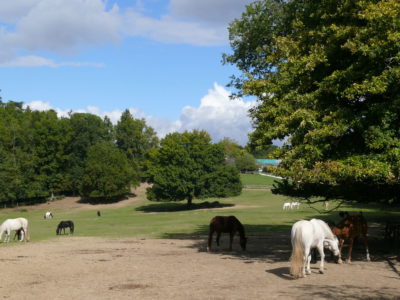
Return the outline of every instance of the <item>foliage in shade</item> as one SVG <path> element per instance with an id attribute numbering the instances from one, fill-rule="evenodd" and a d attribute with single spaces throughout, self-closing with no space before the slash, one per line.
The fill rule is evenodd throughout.
<path id="1" fill-rule="evenodd" d="M 223 56 L 225 63 L 234 64 L 242 71 L 242 76 L 232 78 L 231 85 L 235 86 L 240 94 L 257 96 L 261 103 L 250 112 L 256 129 L 251 135 L 252 148 L 267 146 L 275 139 L 285 140 L 286 144 L 277 153 L 283 160 L 276 173 L 292 180 L 294 190 L 305 189 L 314 193 L 326 191 L 328 196 L 344 197 L 367 201 L 372 200 L 399 201 L 400 187 L 400 2 L 396 0 L 314 1 L 310 0 L 300 1 L 262 0 L 250 4 L 240 19 L 235 20 L 229 27 L 232 54 Z M 354 186 L 359 191 L 364 190 L 363 196 L 357 197 L 357 192 L 343 192 Z"/>
<path id="2" fill-rule="evenodd" d="M 88 155 L 86 162 L 82 183 L 80 186 L 80 194 L 84 197 L 92 198 L 109 199 L 124 195 L 130 192 L 130 187 L 133 185 L 139 185 L 138 176 L 137 172 L 129 162 L 125 154 L 118 149 L 111 143 L 102 142 L 93 145 L 88 148 Z"/>
<path id="3" fill-rule="evenodd" d="M 241 183 L 237 169 L 231 166 L 226 165 L 223 150 L 220 145 L 212 144 L 210 136 L 204 131 L 195 131 L 192 132 L 173 133 L 166 136 L 161 142 L 160 148 L 151 153 L 149 171 L 149 182 L 153 183 L 152 187 L 148 189 L 147 195 L 150 200 L 163 201 L 174 201 L 187 200 L 189 206 L 194 198 L 202 198 L 215 196 L 224 197 L 241 194 Z"/>

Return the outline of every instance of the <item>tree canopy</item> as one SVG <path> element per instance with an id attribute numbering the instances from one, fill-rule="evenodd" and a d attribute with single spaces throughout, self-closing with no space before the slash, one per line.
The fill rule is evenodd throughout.
<path id="1" fill-rule="evenodd" d="M 225 162 L 223 149 L 220 145 L 212 144 L 210 136 L 204 131 L 195 131 L 191 132 L 177 133 L 168 134 L 165 138 L 161 140 L 160 148 L 153 151 L 150 156 L 149 177 L 149 182 L 153 183 L 152 187 L 148 188 L 147 195 L 150 200 L 163 201 L 176 201 L 187 200 L 188 205 L 190 206 L 194 198 L 219 197 L 223 197 L 232 196 L 240 194 L 242 188 L 238 171 L 235 167 L 227 165 Z"/>
<path id="2" fill-rule="evenodd" d="M 262 0 L 250 4 L 242 16 L 231 23 L 229 29 L 232 53 L 224 55 L 224 62 L 236 65 L 242 72 L 241 77 L 233 77 L 231 84 L 237 88 L 239 95 L 257 96 L 261 103 L 251 111 L 255 129 L 250 138 L 254 148 L 270 145 L 273 139 L 286 140 L 278 155 L 284 160 L 276 172 L 293 180 L 295 190 L 307 190 L 312 194 L 325 192 L 330 197 L 342 196 L 351 199 L 399 201 L 400 187 L 400 2 L 396 0 L 328 0 L 324 1 L 302 0 Z"/>
<path id="3" fill-rule="evenodd" d="M 119 123 L 115 127 L 107 117 L 103 119 L 95 115 L 86 113 L 72 113 L 67 117 L 58 118 L 56 111 L 33 111 L 24 107 L 23 103 L 10 101 L 5 103 L 0 100 L 0 205 L 15 205 L 22 202 L 27 203 L 43 202 L 51 195 L 66 195 L 73 194 L 100 199 L 121 196 L 128 192 L 131 185 L 137 185 L 142 172 L 139 168 L 139 163 L 134 163 L 130 158 L 140 159 L 146 156 L 146 152 L 159 145 L 154 130 L 146 125 L 144 120 L 136 120 L 129 113 L 125 112 Z M 121 141 L 121 124 L 125 124 L 126 120 L 138 126 L 125 128 L 126 135 L 132 134 L 129 141 L 135 147 L 123 147 Z"/>

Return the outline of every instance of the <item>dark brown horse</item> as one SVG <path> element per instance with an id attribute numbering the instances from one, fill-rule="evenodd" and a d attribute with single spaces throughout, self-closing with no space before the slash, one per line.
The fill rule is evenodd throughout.
<path id="1" fill-rule="evenodd" d="M 349 247 L 347 259 L 346 261 L 349 263 L 351 262 L 351 258 L 354 240 L 360 236 L 362 236 L 364 240 L 364 244 L 366 249 L 366 255 L 367 261 L 370 261 L 368 246 L 368 240 L 367 233 L 368 227 L 367 222 L 361 211 L 358 215 L 352 215 L 346 214 L 342 215 L 343 219 L 337 225 L 332 227 L 332 232 L 339 237 L 339 250 L 340 250 L 338 262 L 342 264 L 341 254 L 343 245 L 345 240 L 349 240 Z"/>
<path id="2" fill-rule="evenodd" d="M 211 252 L 212 237 L 215 231 L 217 233 L 216 242 L 219 247 L 219 240 L 222 233 L 229 233 L 230 237 L 229 250 L 232 251 L 232 244 L 235 233 L 238 232 L 240 237 L 240 245 L 242 250 L 246 250 L 247 239 L 245 236 L 244 228 L 240 221 L 234 216 L 217 216 L 212 218 L 210 222 L 209 230 L 208 245 L 207 250 Z"/>

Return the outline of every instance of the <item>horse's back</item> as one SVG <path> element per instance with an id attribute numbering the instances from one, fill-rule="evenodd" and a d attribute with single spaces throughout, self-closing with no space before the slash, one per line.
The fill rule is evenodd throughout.
<path id="1" fill-rule="evenodd" d="M 235 229 L 242 228 L 244 228 L 243 227 L 239 220 L 234 216 L 216 216 L 211 219 L 210 224 L 210 229 L 211 229 L 222 232 L 230 232 Z"/>

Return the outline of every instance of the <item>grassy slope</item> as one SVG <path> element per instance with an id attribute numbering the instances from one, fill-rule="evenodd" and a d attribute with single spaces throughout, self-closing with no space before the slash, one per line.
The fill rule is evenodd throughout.
<path id="1" fill-rule="evenodd" d="M 122 208 L 102 210 L 102 217 L 97 217 L 96 213 L 97 209 L 89 210 L 60 210 L 54 211 L 55 219 L 43 220 L 43 211 L 16 211 L 8 213 L 0 212 L 0 220 L 5 220 L 6 218 L 25 217 L 30 221 L 31 239 L 34 242 L 49 239 L 56 238 L 55 232 L 58 221 L 70 219 L 74 221 L 76 229 L 75 236 L 129 237 L 170 237 L 178 235 L 189 235 L 195 237 L 207 233 L 209 220 L 216 215 L 236 215 L 246 227 L 246 231 L 250 233 L 270 231 L 289 231 L 292 224 L 299 219 L 317 217 L 338 220 L 337 212 L 320 215 L 313 209 L 302 205 L 299 210 L 289 211 L 282 211 L 283 202 L 294 200 L 283 196 L 272 194 L 269 189 L 252 189 L 244 189 L 242 194 L 238 197 L 223 199 L 206 199 L 210 202 L 217 201 L 223 204 L 234 204 L 234 206 L 222 209 L 177 210 L 186 204 L 182 203 L 157 203 L 144 200 L 133 205 Z M 389 216 L 399 218 L 400 214 L 398 211 L 382 211 L 379 206 L 356 205 L 350 206 L 341 206 L 341 210 L 356 211 L 362 210 L 369 220 L 377 220 Z M 272 186 L 273 179 L 258 175 L 242 175 L 244 186 Z M 318 208 L 322 210 L 322 204 Z M 161 210 L 166 212 L 155 212 Z"/>

